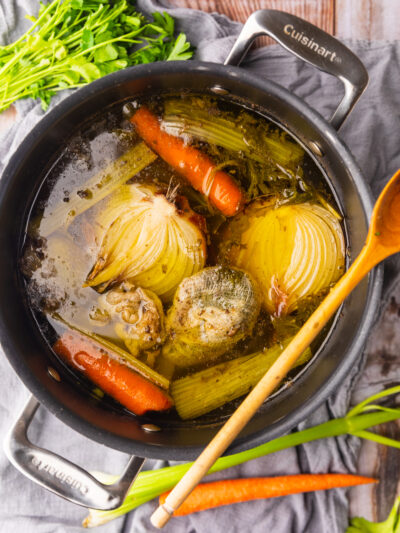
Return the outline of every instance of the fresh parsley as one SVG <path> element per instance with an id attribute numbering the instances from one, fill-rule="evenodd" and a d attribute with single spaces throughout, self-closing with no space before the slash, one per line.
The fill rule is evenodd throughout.
<path id="1" fill-rule="evenodd" d="M 55 0 L 49 4 L 40 3 L 38 17 L 30 16 L 26 17 L 33 23 L 29 30 L 16 41 L 5 46 L 0 46 L 0 113 L 18 99 L 30 97 L 41 100 L 43 109 L 47 108 L 52 96 L 62 89 L 80 87 L 107 74 L 129 66 L 157 61 L 184 60 L 191 58 L 193 53 L 191 46 L 182 32 L 175 39 L 174 32 L 175 26 L 174 19 L 166 13 L 154 13 L 152 22 L 136 11 L 132 1 L 126 0 Z"/>

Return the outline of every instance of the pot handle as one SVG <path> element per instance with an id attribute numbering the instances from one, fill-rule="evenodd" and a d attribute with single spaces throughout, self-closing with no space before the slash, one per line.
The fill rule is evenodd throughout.
<path id="1" fill-rule="evenodd" d="M 343 98 L 330 120 L 333 127 L 339 129 L 368 84 L 368 74 L 364 66 L 355 54 L 335 38 L 312 24 L 296 16 L 282 11 L 265 9 L 254 12 L 247 20 L 237 40 L 225 61 L 224 65 L 239 65 L 255 38 L 264 34 L 268 35 L 289 51 L 304 61 L 319 69 L 339 78 L 343 83 L 345 92 Z"/>
<path id="2" fill-rule="evenodd" d="M 129 489 L 133 483 L 143 464 L 144 458 L 132 456 L 120 478 L 112 485 L 104 485 L 82 468 L 52 452 L 32 444 L 27 437 L 27 431 L 38 407 L 39 403 L 32 395 L 7 435 L 4 444 L 5 453 L 12 464 L 26 476 L 48 490 L 76 504 L 100 510 L 113 510 L 121 505 Z"/>

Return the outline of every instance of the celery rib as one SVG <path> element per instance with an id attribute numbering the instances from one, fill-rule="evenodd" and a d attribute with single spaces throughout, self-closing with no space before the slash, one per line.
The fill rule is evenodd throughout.
<path id="1" fill-rule="evenodd" d="M 54 325 L 57 331 L 57 323 L 74 331 L 75 331 L 88 338 L 94 343 L 101 346 L 101 348 L 125 361 L 131 368 L 156 385 L 166 390 L 169 389 L 170 382 L 167 378 L 160 374 L 125 350 L 97 334 L 71 324 L 58 315 L 54 314 L 52 315 L 48 315 L 49 322 Z"/>
<path id="2" fill-rule="evenodd" d="M 282 351 L 283 347 L 278 344 L 267 350 L 247 355 L 216 365 L 172 382 L 171 387 L 171 394 L 174 400 L 176 409 L 179 415 L 183 420 L 195 418 L 219 407 L 249 392 L 258 382 L 279 356 Z M 312 354 L 309 347 L 297 362 L 296 366 L 303 364 L 310 359 Z"/>
<path id="3" fill-rule="evenodd" d="M 360 403 L 343 418 L 328 421 L 317 426 L 276 438 L 255 448 L 218 459 L 207 474 L 214 473 L 272 453 L 324 438 L 335 437 L 346 434 L 350 434 L 364 438 L 372 438 L 379 443 L 397 447 L 397 442 L 378 435 L 365 431 L 372 427 L 400 418 L 400 409 L 391 409 L 390 411 L 364 412 L 367 406 L 378 408 L 379 406 L 367 405 L 379 396 L 375 395 Z M 122 506 L 112 511 L 100 511 L 91 509 L 83 523 L 84 527 L 95 527 L 106 523 L 157 497 L 164 492 L 173 488 L 188 470 L 193 463 L 189 463 L 148 471 L 139 474 Z M 386 395 L 400 393 L 400 386 L 389 389 Z M 348 415 L 354 411 L 359 413 L 353 416 Z M 114 481 L 118 476 L 109 479 Z M 380 398 L 386 393 L 380 393 Z"/>
<path id="4" fill-rule="evenodd" d="M 130 149 L 117 159 L 109 164 L 98 173 L 71 193 L 69 203 L 60 202 L 55 208 L 45 212 L 40 227 L 40 235 L 46 237 L 65 224 L 69 224 L 74 218 L 92 207 L 130 179 L 156 159 L 156 155 L 145 143 L 141 142 Z M 78 193 L 83 189 L 88 192 L 88 197 L 81 198 Z"/>
<path id="5" fill-rule="evenodd" d="M 303 149 L 283 135 L 275 138 L 276 134 L 270 132 L 267 127 L 261 132 L 250 124 L 243 126 L 234 119 L 230 119 L 229 115 L 211 114 L 208 109 L 196 108 L 191 101 L 184 101 L 171 99 L 165 102 L 165 112 L 163 118 L 163 126 L 171 133 L 178 136 L 185 133 L 211 144 L 215 144 L 229 150 L 243 152 L 250 158 L 260 163 L 270 163 L 287 167 L 294 167 L 299 164 L 304 154 Z"/>

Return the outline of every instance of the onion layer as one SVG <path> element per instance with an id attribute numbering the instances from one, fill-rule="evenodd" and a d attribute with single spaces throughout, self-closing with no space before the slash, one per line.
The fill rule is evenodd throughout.
<path id="1" fill-rule="evenodd" d="M 112 283 L 130 280 L 136 285 L 154 292 L 165 302 L 170 301 L 179 283 L 185 278 L 204 268 L 206 257 L 206 240 L 200 228 L 199 218 L 184 201 L 178 208 L 164 196 L 144 186 L 133 184 L 122 187 L 110 199 L 109 205 L 98 215 L 96 222 L 103 230 L 101 247 L 95 264 L 87 278 L 86 284 L 102 292 Z"/>
<path id="2" fill-rule="evenodd" d="M 263 304 L 267 311 L 277 316 L 289 313 L 296 309 L 299 301 L 305 297 L 317 295 L 326 289 L 342 275 L 344 270 L 345 247 L 342 229 L 339 222 L 331 212 L 319 205 L 310 203 L 292 204 L 275 207 L 274 202 L 264 203 L 256 202 L 243 214 L 236 218 L 230 226 L 231 240 L 230 258 L 235 265 L 251 273 L 260 285 L 263 295 Z"/>

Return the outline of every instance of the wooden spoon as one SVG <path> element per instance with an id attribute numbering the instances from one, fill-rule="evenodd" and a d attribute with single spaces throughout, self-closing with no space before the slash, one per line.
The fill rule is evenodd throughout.
<path id="1" fill-rule="evenodd" d="M 385 258 L 400 251 L 400 169 L 391 179 L 378 198 L 373 211 L 366 243 L 359 255 L 349 269 L 338 282 L 306 322 L 283 352 L 220 430 L 168 496 L 164 504 L 158 507 L 151 517 L 151 523 L 160 529 L 166 524 L 173 513 L 207 473 L 216 460 L 221 456 L 265 400 L 276 388 L 281 381 L 285 377 L 299 357 L 315 338 L 348 295 L 370 270 Z"/>

